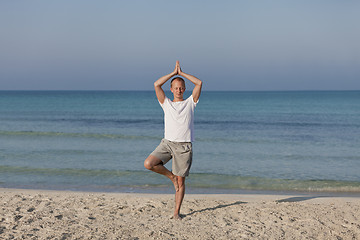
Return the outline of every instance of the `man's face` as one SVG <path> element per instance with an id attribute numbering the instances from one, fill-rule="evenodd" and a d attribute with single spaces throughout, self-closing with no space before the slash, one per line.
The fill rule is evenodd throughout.
<path id="1" fill-rule="evenodd" d="M 172 85 L 170 89 L 173 94 L 174 94 L 174 98 L 178 98 L 182 99 L 183 98 L 183 94 L 186 88 L 185 89 L 185 85 L 183 81 L 179 80 L 174 80 L 172 83 Z"/>

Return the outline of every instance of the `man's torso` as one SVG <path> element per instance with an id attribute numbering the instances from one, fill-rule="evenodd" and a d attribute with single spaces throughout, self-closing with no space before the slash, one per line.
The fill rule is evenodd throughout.
<path id="1" fill-rule="evenodd" d="M 179 142 L 194 142 L 194 110 L 197 103 L 195 103 L 192 96 L 191 96 L 183 101 L 173 102 L 166 97 L 164 103 L 160 104 L 164 111 L 165 133 L 164 138 L 170 141 Z"/>

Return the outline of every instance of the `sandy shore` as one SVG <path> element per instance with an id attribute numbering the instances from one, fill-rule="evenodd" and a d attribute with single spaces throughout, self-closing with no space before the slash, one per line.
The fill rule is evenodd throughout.
<path id="1" fill-rule="evenodd" d="M 93 193 L 32 190 L 0 189 L 0 239 L 360 239 L 360 198 L 303 196 L 257 195 L 185 195 L 182 211 L 183 217 L 182 221 L 170 219 L 174 205 L 173 195 L 153 194 Z"/>

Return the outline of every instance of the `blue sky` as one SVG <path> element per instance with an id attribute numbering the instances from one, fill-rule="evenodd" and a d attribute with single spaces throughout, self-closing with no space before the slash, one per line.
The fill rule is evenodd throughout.
<path id="1" fill-rule="evenodd" d="M 204 90 L 360 90 L 360 1 L 307 0 L 301 1 L 169 1 L 96 1 L 90 0 L 68 1 L 0 1 L 0 27 L 1 31 L 0 46 L 0 90 L 151 90 L 156 79 L 172 71 L 176 60 L 180 60 L 183 71 L 195 75 L 204 81 Z"/>

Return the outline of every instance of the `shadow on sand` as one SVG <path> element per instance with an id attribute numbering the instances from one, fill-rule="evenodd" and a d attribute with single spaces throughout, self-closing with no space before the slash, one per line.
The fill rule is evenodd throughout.
<path id="1" fill-rule="evenodd" d="M 299 202 L 313 199 L 320 198 L 325 198 L 330 196 L 307 196 L 305 197 L 293 197 L 280 200 L 276 200 L 276 202 L 280 203 L 285 202 Z"/>
<path id="2" fill-rule="evenodd" d="M 212 211 L 217 209 L 224 208 L 236 205 L 247 204 L 247 202 L 240 201 L 236 201 L 236 202 L 228 204 L 221 204 L 217 206 L 194 211 L 190 213 L 182 215 L 182 217 L 185 217 L 190 216 L 197 213 L 201 213 L 207 211 Z M 302 197 L 292 197 L 274 201 L 278 203 L 282 203 L 299 202 L 309 200 L 319 198 L 326 198 L 331 196 L 304 196 Z"/>
<path id="3" fill-rule="evenodd" d="M 190 216 L 196 213 L 201 213 L 206 211 L 210 211 L 222 208 L 224 208 L 236 205 L 244 204 L 248 203 L 246 202 L 238 201 L 233 203 L 227 204 L 221 204 L 217 206 L 209 208 L 201 209 L 202 210 L 197 210 L 187 214 L 182 215 L 184 216 Z"/>

